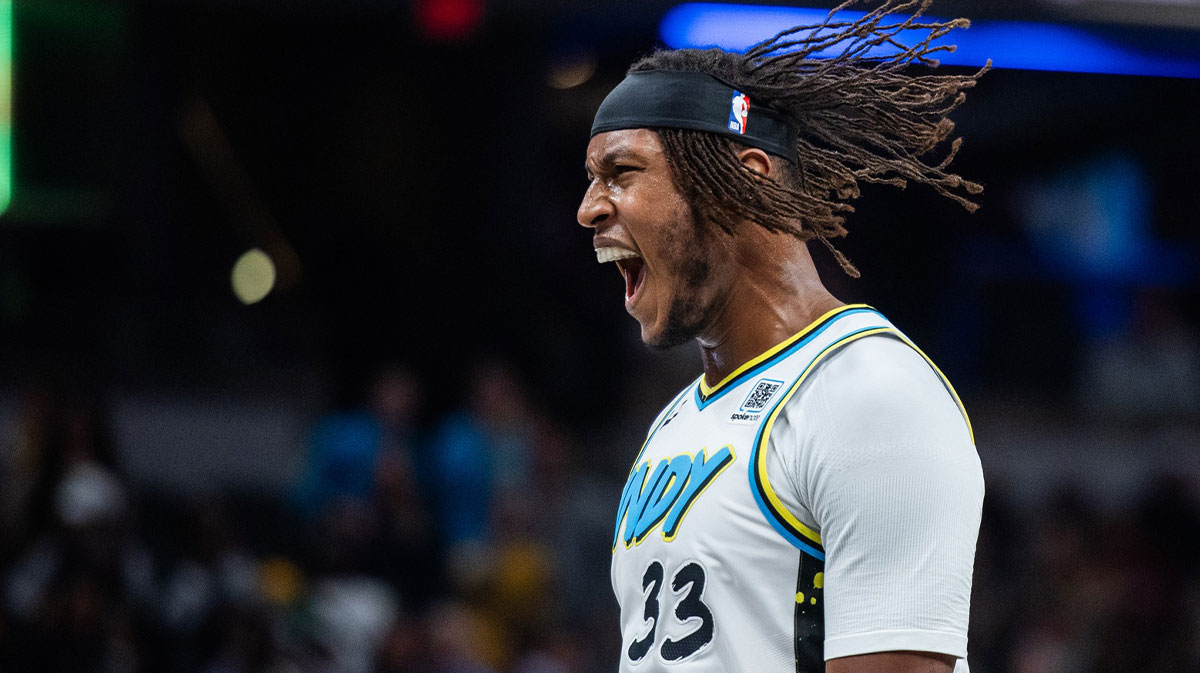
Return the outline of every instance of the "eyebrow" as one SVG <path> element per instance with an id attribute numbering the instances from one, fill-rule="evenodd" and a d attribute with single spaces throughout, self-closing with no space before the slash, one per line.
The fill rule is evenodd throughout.
<path id="1" fill-rule="evenodd" d="M 620 145 L 608 151 L 596 162 L 597 167 L 600 168 L 614 164 L 621 159 L 633 156 L 634 157 L 638 156 L 636 151 L 627 145 Z M 590 174 L 592 172 L 585 159 L 585 171 Z"/>

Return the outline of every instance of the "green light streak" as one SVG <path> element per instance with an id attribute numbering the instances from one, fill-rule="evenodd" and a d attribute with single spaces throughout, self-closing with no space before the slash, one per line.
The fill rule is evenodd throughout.
<path id="1" fill-rule="evenodd" d="M 0 216 L 6 211 L 10 203 L 13 189 L 12 126 L 12 80 L 13 52 L 13 0 L 0 0 Z"/>

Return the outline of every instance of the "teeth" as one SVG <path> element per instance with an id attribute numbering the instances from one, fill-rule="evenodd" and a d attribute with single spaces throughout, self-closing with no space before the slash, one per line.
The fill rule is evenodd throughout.
<path id="1" fill-rule="evenodd" d="M 635 258 L 640 257 L 635 253 L 625 249 L 614 247 L 604 247 L 595 250 L 598 263 L 604 263 L 611 262 L 623 259 Z"/>

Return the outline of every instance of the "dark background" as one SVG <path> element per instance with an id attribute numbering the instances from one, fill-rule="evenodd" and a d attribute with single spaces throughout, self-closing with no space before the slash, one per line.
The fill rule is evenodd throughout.
<path id="1" fill-rule="evenodd" d="M 595 263 L 588 232 L 575 225 L 590 115 L 632 60 L 654 48 L 665 2 L 286 0 L 18 0 L 15 4 L 15 197 L 0 222 L 0 483 L 4 504 L 0 670 L 309 670 L 612 671 L 620 647 L 606 565 L 611 513 L 637 442 L 659 407 L 700 371 L 693 347 L 651 354 L 623 309 L 618 273 Z M 1200 671 L 1196 440 L 1200 440 L 1200 191 L 1194 185 L 1200 146 L 1200 80 L 999 70 L 987 74 L 954 118 L 967 142 L 955 166 L 987 188 L 974 215 L 924 189 L 866 188 L 840 247 L 864 274 L 849 280 L 818 247 L 815 255 L 834 294 L 880 308 L 942 366 L 971 410 L 989 488 L 972 604 L 971 669 L 978 671 Z M 1200 41 L 1200 10 L 1194 4 L 942 2 L 937 14 L 1066 22 L 1183 43 Z M 273 257 L 279 281 L 264 301 L 244 306 L 229 288 L 233 262 L 253 247 Z M 457 528 L 453 486 L 467 489 L 475 527 Z M 581 83 L 555 88 L 572 71 Z"/>

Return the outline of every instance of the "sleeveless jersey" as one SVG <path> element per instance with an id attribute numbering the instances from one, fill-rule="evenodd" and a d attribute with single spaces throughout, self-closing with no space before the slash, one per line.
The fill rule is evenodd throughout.
<path id="1" fill-rule="evenodd" d="M 805 386 L 807 378 L 825 358 L 859 339 L 883 334 L 913 345 L 880 314 L 865 305 L 849 305 L 832 311 L 798 334 L 742 366 L 713 390 L 701 378 L 686 388 L 658 415 L 638 455 L 622 492 L 613 539 L 612 580 L 620 607 L 622 636 L 620 671 L 639 672 L 671 670 L 722 673 L 824 672 L 823 599 L 825 555 L 816 521 L 802 520 L 782 502 L 768 476 L 764 455 L 773 424 L 787 401 Z M 961 411 L 957 396 L 942 379 Z M 965 658 L 956 670 L 965 671 Z"/>

